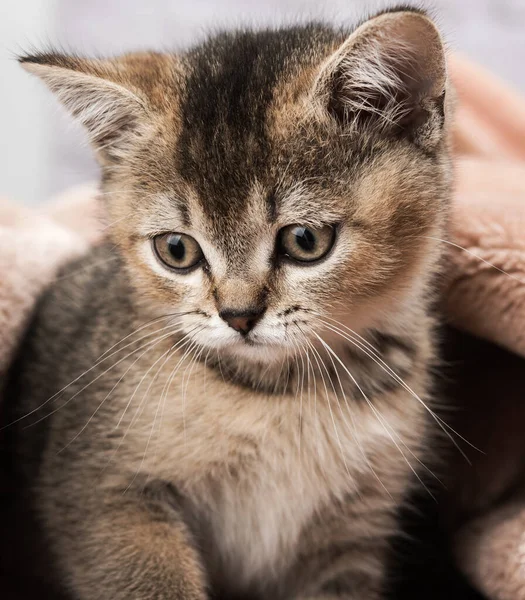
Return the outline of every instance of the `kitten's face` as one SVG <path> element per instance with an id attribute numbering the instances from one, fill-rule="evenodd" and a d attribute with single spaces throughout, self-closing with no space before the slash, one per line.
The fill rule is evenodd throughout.
<path id="1" fill-rule="evenodd" d="M 181 57 L 146 55 L 124 59 L 129 70 L 126 88 L 140 86 L 149 105 L 143 115 L 135 110 L 127 121 L 121 108 L 119 132 L 95 141 L 105 169 L 105 184 L 115 236 L 139 294 L 157 314 L 175 313 L 182 333 L 190 335 L 199 345 L 257 361 L 275 361 L 316 341 L 318 332 L 339 321 L 355 329 L 373 326 L 398 304 L 413 300 L 430 275 L 436 257 L 434 237 L 439 236 L 448 188 L 443 131 L 443 96 L 445 81 L 439 38 L 427 18 L 415 13 L 391 13 L 367 23 L 348 38 L 321 27 L 223 36 Z M 404 58 L 389 58 L 398 35 Z M 362 47 L 364 41 L 377 45 L 369 57 Z M 420 45 L 429 46 L 429 37 L 435 48 L 417 53 Z"/>
<path id="2" fill-rule="evenodd" d="M 249 155 L 229 185 L 200 187 L 196 181 L 184 180 L 176 167 L 169 171 L 171 182 L 134 193 L 135 201 L 124 204 L 132 208 L 125 221 L 126 256 L 142 295 L 150 295 L 161 313 L 182 312 L 183 332 L 192 333 L 201 344 L 238 352 L 247 357 L 281 359 L 283 351 L 296 351 L 305 335 L 316 341 L 311 329 L 319 331 L 323 317 L 342 319 L 351 327 L 372 326 L 374 313 L 412 293 L 413 278 L 422 277 L 433 261 L 428 236 L 439 237 L 442 205 L 436 195 L 439 191 L 440 168 L 432 159 L 397 143 L 380 151 L 370 160 L 338 144 L 336 138 L 324 146 L 320 138 L 323 133 L 329 138 L 329 129 L 314 132 L 320 137 L 307 136 L 303 127 L 291 127 L 282 140 L 274 139 L 270 144 L 265 168 L 250 165 Z M 206 182 L 219 157 L 201 147 L 202 180 Z M 236 171 L 236 163 L 224 161 L 219 168 Z"/>

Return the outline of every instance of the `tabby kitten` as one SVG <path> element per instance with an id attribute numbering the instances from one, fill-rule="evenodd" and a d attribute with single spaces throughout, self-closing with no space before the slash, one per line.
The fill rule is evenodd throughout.
<path id="1" fill-rule="evenodd" d="M 138 53 L 104 61 L 50 53 L 21 57 L 24 68 L 42 78 L 87 130 L 103 170 L 101 198 L 110 222 L 109 241 L 67 269 L 42 298 L 10 387 L 18 406 L 18 451 L 32 497 L 65 585 L 75 599 L 147 600 L 222 597 L 375 600 L 386 596 L 385 565 L 390 536 L 396 532 L 396 513 L 426 455 L 436 419 L 429 407 L 430 367 L 435 358 L 430 304 L 450 190 L 446 62 L 440 34 L 424 12 L 405 8 L 380 13 L 349 32 L 315 24 L 279 29 L 221 34 L 182 54 Z M 34 439 L 37 421 L 45 430 L 41 451 L 36 452 Z"/>

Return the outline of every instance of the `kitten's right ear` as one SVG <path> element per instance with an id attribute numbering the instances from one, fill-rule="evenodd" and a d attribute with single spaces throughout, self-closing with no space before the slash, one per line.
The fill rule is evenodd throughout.
<path id="1" fill-rule="evenodd" d="M 125 57 L 111 60 L 87 59 L 53 53 L 21 56 L 19 61 L 25 70 L 40 77 L 55 94 L 73 116 L 84 125 L 95 148 L 97 156 L 102 164 L 118 161 L 125 154 L 127 150 L 147 129 L 153 108 L 149 97 L 147 85 L 148 79 L 143 75 L 158 61 L 164 60 L 163 55 L 145 54 Z"/>
<path id="2" fill-rule="evenodd" d="M 357 126 L 360 131 L 405 135 L 421 146 L 431 148 L 441 139 L 444 122 L 444 103 L 447 81 L 447 72 L 444 47 L 439 33 L 432 21 L 421 11 L 408 9 L 394 10 L 377 15 L 363 23 L 328 59 L 322 67 L 314 87 L 314 95 L 336 121 L 345 127 Z"/>

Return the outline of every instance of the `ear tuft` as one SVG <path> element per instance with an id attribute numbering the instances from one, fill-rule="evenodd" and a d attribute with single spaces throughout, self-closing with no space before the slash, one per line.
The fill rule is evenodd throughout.
<path id="1" fill-rule="evenodd" d="M 316 92 L 322 100 L 331 116 L 346 127 L 366 128 L 382 134 L 405 134 L 421 145 L 431 147 L 438 141 L 443 124 L 443 105 L 447 79 L 444 49 L 439 33 L 429 18 L 419 11 L 386 12 L 368 21 L 356 30 L 324 65 L 316 83 Z"/>
<path id="2" fill-rule="evenodd" d="M 118 71 L 114 61 L 87 59 L 55 53 L 43 53 L 19 57 L 19 62 L 25 70 L 39 77 L 58 98 L 70 113 L 85 127 L 102 163 L 112 162 L 119 159 L 133 140 L 133 136 L 140 135 L 141 125 L 145 120 L 147 109 L 146 103 L 134 90 L 118 81 Z"/>

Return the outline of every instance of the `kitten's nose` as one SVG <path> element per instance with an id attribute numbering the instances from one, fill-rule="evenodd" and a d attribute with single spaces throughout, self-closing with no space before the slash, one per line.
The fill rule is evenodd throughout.
<path id="1" fill-rule="evenodd" d="M 247 335 L 253 328 L 262 316 L 264 309 L 242 311 L 225 309 L 219 312 L 219 316 L 231 327 L 243 335 Z"/>

